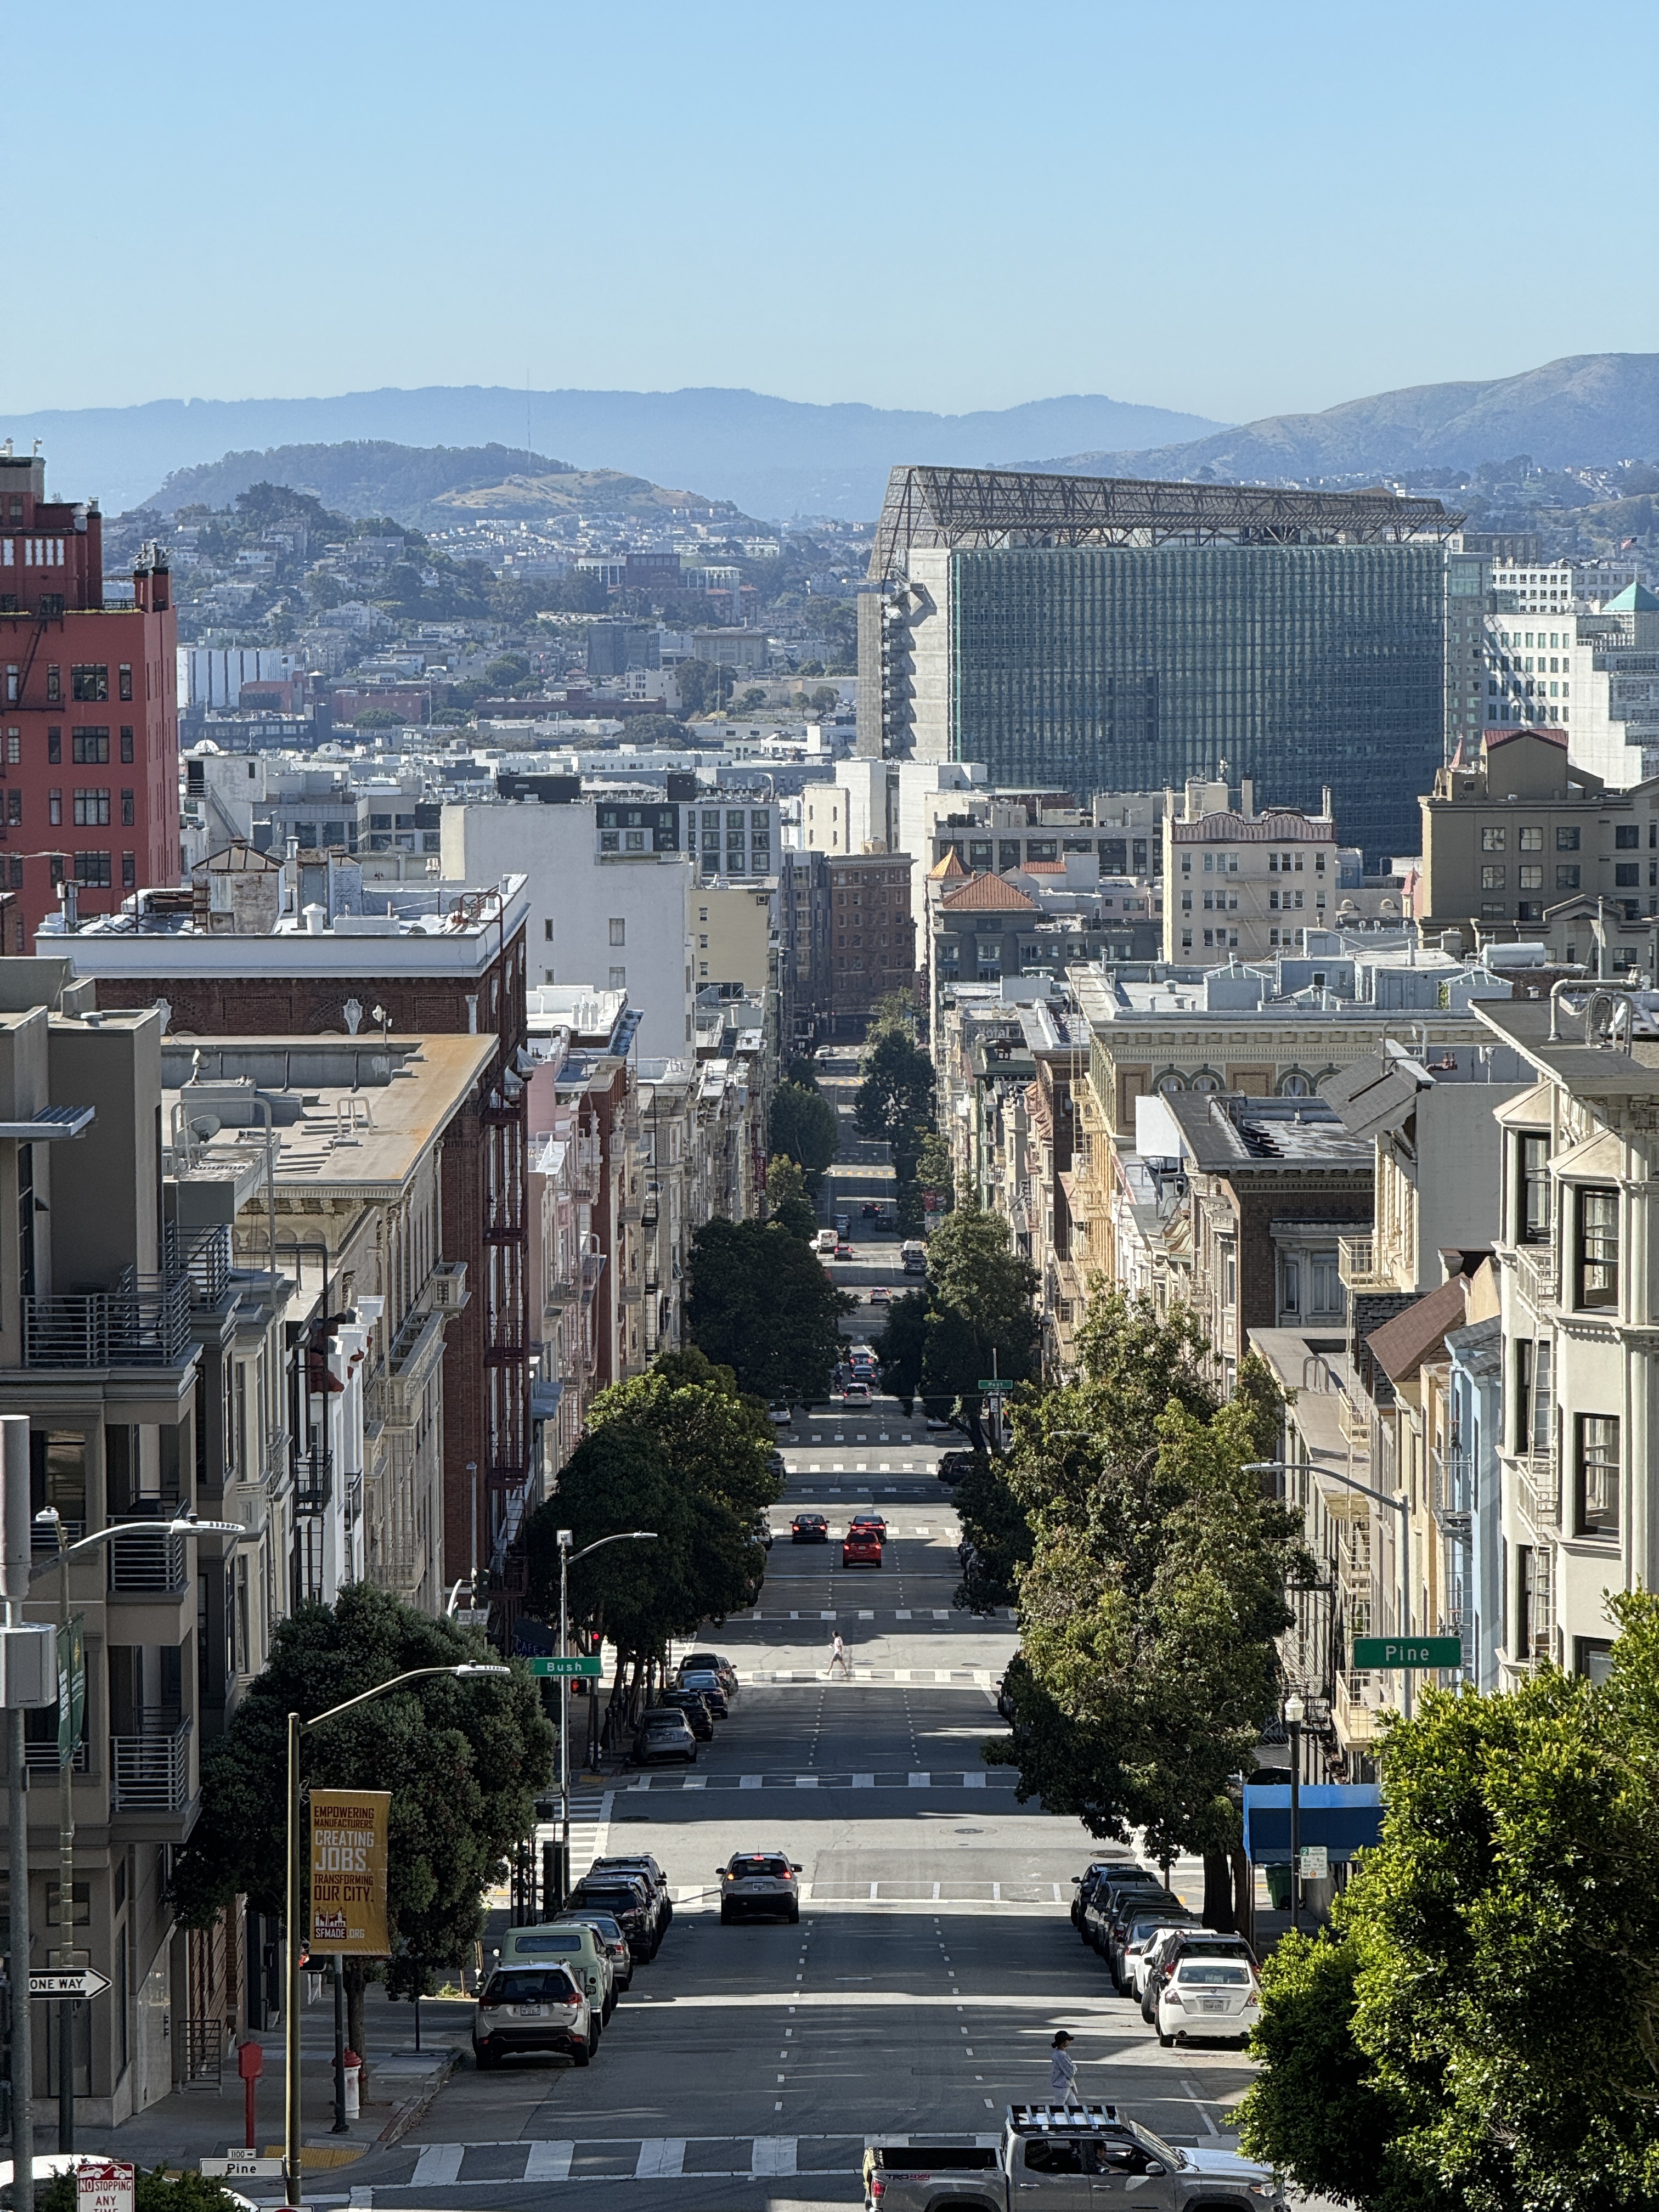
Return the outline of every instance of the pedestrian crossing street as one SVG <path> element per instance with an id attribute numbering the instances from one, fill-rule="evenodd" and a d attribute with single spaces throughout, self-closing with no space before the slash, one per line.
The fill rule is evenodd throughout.
<path id="1" fill-rule="evenodd" d="M 981 1769 L 965 1771 L 868 1772 L 815 1772 L 787 1771 L 746 1775 L 643 1772 L 632 1778 L 617 1794 L 628 1796 L 669 1790 L 709 1792 L 776 1789 L 810 1790 L 912 1790 L 938 1788 L 947 1790 L 1014 1790 L 1018 1778 L 1012 1768 Z"/>

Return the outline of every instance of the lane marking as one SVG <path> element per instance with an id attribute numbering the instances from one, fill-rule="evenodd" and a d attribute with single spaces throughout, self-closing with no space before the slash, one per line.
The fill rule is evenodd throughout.
<path id="1" fill-rule="evenodd" d="M 534 2141 L 530 2145 L 523 2180 L 527 2181 L 563 2182 L 568 2179 L 574 2147 L 574 2141 Z"/>
<path id="2" fill-rule="evenodd" d="M 410 2185 L 443 2186 L 452 2184 L 459 2179 L 465 2146 L 459 2143 L 426 2144 L 420 2149 Z"/>
<path id="3" fill-rule="evenodd" d="M 657 2178 L 677 2178 L 682 2176 L 687 2141 L 677 2138 L 653 2139 L 641 2140 L 635 2175 L 635 2179 Z"/>

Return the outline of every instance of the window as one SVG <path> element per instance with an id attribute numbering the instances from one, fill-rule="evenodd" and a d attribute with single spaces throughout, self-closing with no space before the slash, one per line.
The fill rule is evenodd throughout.
<path id="1" fill-rule="evenodd" d="M 109 731 L 107 727 L 87 726 L 72 730 L 71 758 L 74 764 L 106 764 L 109 759 Z"/>
<path id="2" fill-rule="evenodd" d="M 47 757 L 49 764 L 61 763 L 61 729 L 58 727 L 49 727 L 47 732 Z"/>
<path id="3" fill-rule="evenodd" d="M 620 833 L 612 830 L 600 832 L 599 847 L 601 853 L 617 853 L 620 848 Z M 550 921 L 548 926 L 550 934 L 551 926 Z"/>
<path id="4" fill-rule="evenodd" d="M 1617 1191 L 1585 1187 L 1578 1190 L 1577 1202 L 1577 1239 L 1575 1256 L 1576 1304 L 1584 1308 L 1609 1308 L 1617 1306 L 1619 1295 L 1619 1232 Z"/>
<path id="5" fill-rule="evenodd" d="M 73 819 L 75 826 L 109 826 L 111 792 L 106 788 L 76 788 L 73 801 Z"/>
<path id="6" fill-rule="evenodd" d="M 1512 1449 L 1522 1455 L 1547 1453 L 1551 1448 L 1553 1421 L 1552 1382 L 1553 1344 L 1548 1337 L 1532 1338 L 1523 1336 L 1516 1339 L 1515 1418 Z"/>
<path id="7" fill-rule="evenodd" d="M 22 792 L 13 787 L 5 793 L 6 806 L 6 823 L 8 827 L 21 827 L 23 820 L 22 807 Z"/>
<path id="8" fill-rule="evenodd" d="M 121 809 L 120 817 L 121 827 L 133 827 L 136 823 L 136 794 L 133 790 L 123 788 L 121 794 Z"/>
<path id="9" fill-rule="evenodd" d="M 120 665 L 118 671 L 118 696 L 120 700 L 130 702 L 134 696 L 132 670 L 131 665 Z"/>
<path id="10" fill-rule="evenodd" d="M 1581 832 L 1578 827 L 1557 826 L 1556 834 L 1556 848 L 1559 853 L 1580 850 Z"/>
<path id="11" fill-rule="evenodd" d="M 1483 890 L 1496 890 L 1504 888 L 1506 881 L 1506 870 L 1504 865 L 1486 865 L 1481 869 L 1481 886 Z"/>
<path id="12" fill-rule="evenodd" d="M 1516 1153 L 1517 1194 L 1516 1242 L 1530 1244 L 1548 1244 L 1552 1237 L 1552 1188 L 1549 1177 L 1550 1139 L 1545 1134 L 1522 1134 L 1518 1140 Z"/>
<path id="13" fill-rule="evenodd" d="M 136 887 L 136 856 L 131 851 L 124 852 L 122 858 L 122 884 L 124 888 L 131 889 Z"/>
<path id="14" fill-rule="evenodd" d="M 112 857 L 107 851 L 97 852 L 77 852 L 75 856 L 75 879 L 81 885 L 90 888 L 109 888 L 112 884 Z"/>
<path id="15" fill-rule="evenodd" d="M 1517 844 L 1518 849 L 1523 852 L 1541 852 L 1543 848 L 1543 833 L 1540 827 L 1522 827 L 1518 831 Z"/>
<path id="16" fill-rule="evenodd" d="M 21 729 L 13 726 L 6 731 L 4 743 L 4 757 L 7 765 L 21 765 Z"/>
<path id="17" fill-rule="evenodd" d="M 48 796 L 48 818 L 51 824 L 56 826 L 62 823 L 62 789 L 52 789 Z"/>
<path id="18" fill-rule="evenodd" d="M 1620 1528 L 1620 1421 L 1615 1416 L 1582 1414 L 1576 1416 L 1575 1491 L 1575 1532 L 1581 1536 L 1617 1537 Z"/>
<path id="19" fill-rule="evenodd" d="M 109 698 L 108 668 L 103 665 L 75 665 L 71 669 L 71 698 L 76 702 L 100 702 Z"/>
<path id="20" fill-rule="evenodd" d="M 1640 845 L 1640 824 L 1616 824 L 1614 833 L 1615 849 L 1638 849 Z"/>
<path id="21" fill-rule="evenodd" d="M 1556 869 L 1556 889 L 1560 890 L 1577 890 L 1580 886 L 1580 867 L 1577 865 L 1558 864 Z"/>
<path id="22" fill-rule="evenodd" d="M 1518 887 L 1523 890 L 1540 890 L 1543 887 L 1543 867 L 1537 864 L 1522 864 L 1518 867 L 1517 875 Z"/>
<path id="23" fill-rule="evenodd" d="M 623 966 L 611 966 L 608 970 L 608 988 L 612 990 L 624 990 L 626 987 L 626 969 Z"/>
<path id="24" fill-rule="evenodd" d="M 544 920 L 544 941 L 552 942 L 554 936 L 554 924 L 550 916 Z"/>
<path id="25" fill-rule="evenodd" d="M 1487 828 L 1481 830 L 1481 850 L 1490 853 L 1500 853 L 1505 851 L 1506 839 L 1506 830 L 1504 827 Z"/>
<path id="26" fill-rule="evenodd" d="M 626 940 L 626 931 L 625 918 L 613 917 L 609 920 L 609 942 L 611 946 L 617 947 L 624 946 Z"/>
<path id="27" fill-rule="evenodd" d="M 645 848 L 645 833 L 641 830 L 627 830 L 623 833 L 624 840 L 624 850 L 629 852 L 642 852 Z"/>

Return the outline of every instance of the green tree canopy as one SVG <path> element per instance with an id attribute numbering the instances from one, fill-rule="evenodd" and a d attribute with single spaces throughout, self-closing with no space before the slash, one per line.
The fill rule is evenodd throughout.
<path id="1" fill-rule="evenodd" d="M 808 1244 L 813 1241 L 818 1224 L 807 1192 L 807 1178 L 797 1162 L 786 1155 L 777 1154 L 767 1164 L 766 1197 L 769 1220 L 775 1222 Z"/>
<path id="2" fill-rule="evenodd" d="M 692 1339 L 711 1358 L 732 1367 L 743 1388 L 764 1399 L 805 1402 L 827 1396 L 840 1347 L 839 1316 L 853 1310 L 854 1301 L 835 1287 L 814 1254 L 781 1225 L 715 1218 L 695 1232 L 690 1249 L 685 1318 Z"/>
<path id="3" fill-rule="evenodd" d="M 395 1954 L 389 1977 L 395 1987 L 415 1988 L 428 1969 L 462 1960 L 483 1930 L 483 1893 L 504 1875 L 507 1852 L 532 1826 L 534 1797 L 551 1775 L 555 1738 L 533 1680 L 521 1667 L 510 1680 L 432 1678 L 350 1711 L 303 1740 L 307 1784 L 391 1790 L 389 1906 Z M 497 1658 L 477 1633 L 416 1611 L 387 1592 L 362 1583 L 343 1590 L 334 1606 L 304 1605 L 277 1628 L 268 1667 L 249 1686 L 226 1734 L 203 1753 L 202 1810 L 174 1871 L 173 1901 L 185 1925 L 204 1926 L 241 1892 L 265 1915 L 284 1911 L 287 1714 L 309 1718 L 407 1670 Z M 347 1976 L 355 1995 L 354 2034 L 362 2035 L 361 1975 Z"/>
<path id="4" fill-rule="evenodd" d="M 715 712 L 730 699 L 736 678 L 732 671 L 695 658 L 679 663 L 673 672 L 682 709 L 690 716 Z"/>
<path id="5" fill-rule="evenodd" d="M 854 1120 L 860 1134 L 872 1140 L 885 1140 L 893 1146 L 896 1159 L 908 1161 L 912 1174 L 924 1133 L 932 1126 L 935 1076 L 930 1056 L 914 1042 L 907 1025 L 896 1022 L 873 1028 L 860 1060 L 862 1079 L 854 1097 Z"/>
<path id="6" fill-rule="evenodd" d="M 1605 1684 L 1548 1671 L 1505 1695 L 1424 1691 L 1415 1717 L 1390 1723 L 1383 1753 L 1387 1784 L 1382 1835 L 1338 1899 L 1329 1934 L 1285 1942 L 1264 1976 L 1264 2015 L 1254 2042 L 1265 2068 L 1242 2108 L 1247 2148 L 1285 2164 L 1305 2187 L 1345 2196 L 1370 2212 L 1596 2212 L 1659 2202 L 1659 1601 L 1644 1592 L 1609 1601 L 1617 1635 Z"/>
<path id="7" fill-rule="evenodd" d="M 820 1177 L 836 1158 L 839 1143 L 838 1119 L 833 1106 L 815 1087 L 809 1089 L 792 1082 L 781 1083 L 772 1097 L 769 1123 L 771 1149 L 796 1161 L 811 1177 Z"/>

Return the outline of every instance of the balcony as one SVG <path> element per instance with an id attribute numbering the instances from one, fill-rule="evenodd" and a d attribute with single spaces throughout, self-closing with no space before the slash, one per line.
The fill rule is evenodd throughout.
<path id="1" fill-rule="evenodd" d="M 180 1275 L 164 1284 L 151 1279 L 127 1279 L 115 1291 L 22 1300 L 24 1364 L 34 1368 L 99 1370 L 118 1367 L 173 1368 L 185 1365 L 191 1356 L 189 1277 Z"/>
<path id="2" fill-rule="evenodd" d="M 111 1736 L 111 1802 L 112 1813 L 183 1813 L 191 1801 L 189 1741 L 192 1723 L 185 1717 L 170 1730 Z"/>
<path id="3" fill-rule="evenodd" d="M 190 1587 L 185 1547 L 187 1539 L 161 1528 L 138 1527 L 112 1540 L 108 1546 L 108 1589 L 113 1595 L 179 1595 Z"/>
<path id="4" fill-rule="evenodd" d="M 591 1306 L 596 1297 L 606 1261 L 606 1255 L 601 1253 L 585 1255 L 581 1261 L 580 1290 L 580 1304 L 585 1308 Z"/>
<path id="5" fill-rule="evenodd" d="M 222 1225 L 199 1231 L 182 1237 L 170 1231 L 168 1246 L 169 1275 L 182 1273 L 188 1282 L 192 1300 L 198 1304 L 217 1306 L 230 1291 L 232 1255 L 229 1228 Z"/>
<path id="6" fill-rule="evenodd" d="M 1387 1291 L 1396 1287 L 1382 1265 L 1380 1249 L 1374 1236 L 1338 1237 L 1338 1272 L 1340 1282 L 1350 1291 L 1364 1293 Z"/>
<path id="7" fill-rule="evenodd" d="M 412 1591 L 420 1581 L 420 1558 L 414 1543 L 394 1540 L 377 1545 L 368 1563 L 368 1579 L 377 1587 L 400 1593 Z"/>
<path id="8" fill-rule="evenodd" d="M 1374 1744 L 1380 1734 L 1382 1715 L 1394 1709 L 1383 1686 L 1384 1678 L 1377 1674 L 1352 1670 L 1336 1674 L 1334 1712 L 1340 1740 L 1347 1747 Z"/>
<path id="9" fill-rule="evenodd" d="M 318 1516 L 327 1510 L 331 1490 L 331 1450 L 325 1447 L 313 1451 L 295 1453 L 292 1462 L 295 1485 L 294 1510 L 300 1515 Z"/>
<path id="10" fill-rule="evenodd" d="M 447 1315 L 459 1313 L 467 1303 L 468 1294 L 466 1284 L 467 1268 L 465 1261 L 440 1262 L 434 1267 L 422 1289 L 421 1303 L 427 1311 Z"/>
<path id="11" fill-rule="evenodd" d="M 1544 1316 L 1554 1310 L 1559 1295 L 1559 1268 L 1554 1246 L 1540 1244 L 1516 1246 L 1514 1253 L 1517 1289 L 1535 1314 Z"/>
<path id="12" fill-rule="evenodd" d="M 625 1225 L 639 1225 L 641 1222 L 643 1208 L 643 1194 L 636 1177 L 630 1187 L 624 1190 L 618 1205 L 618 1218 Z"/>

